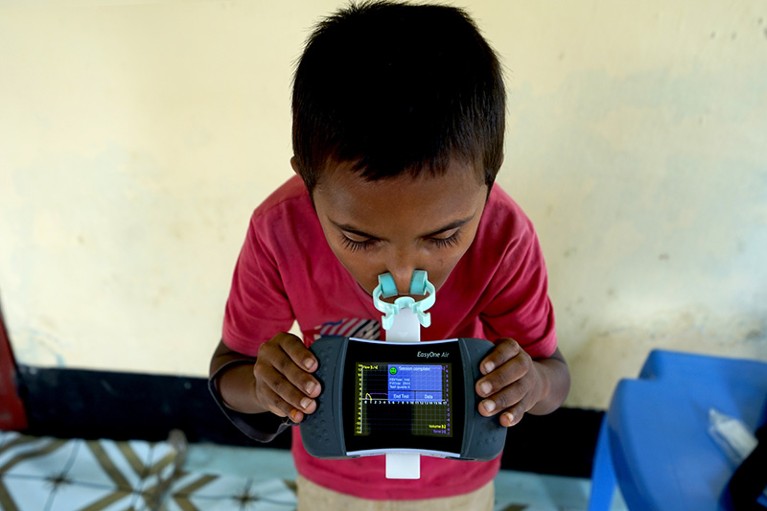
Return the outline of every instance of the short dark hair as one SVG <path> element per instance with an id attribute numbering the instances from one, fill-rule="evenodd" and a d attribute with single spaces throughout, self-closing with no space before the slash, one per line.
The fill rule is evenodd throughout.
<path id="1" fill-rule="evenodd" d="M 490 188 L 502 163 L 505 122 L 505 88 L 498 58 L 467 13 L 456 7 L 376 1 L 350 5 L 322 20 L 308 39 L 294 76 L 292 105 L 293 117 L 293 147 L 297 169 L 311 192 L 330 162 L 354 162 L 353 168 L 368 180 L 378 180 L 408 172 L 415 176 L 425 169 L 435 175 L 442 173 L 452 157 L 476 165 L 484 171 L 484 181 Z"/>

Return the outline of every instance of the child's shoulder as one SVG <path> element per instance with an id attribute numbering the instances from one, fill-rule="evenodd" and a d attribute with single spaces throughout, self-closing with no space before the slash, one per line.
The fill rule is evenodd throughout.
<path id="1" fill-rule="evenodd" d="M 272 192 L 255 210 L 253 214 L 253 218 L 269 218 L 275 215 L 280 215 L 287 211 L 299 212 L 302 214 L 312 210 L 310 197 L 305 185 L 298 175 L 294 175 Z"/>
<path id="2" fill-rule="evenodd" d="M 510 232 L 518 234 L 529 234 L 534 232 L 534 228 L 530 219 L 522 208 L 500 185 L 495 183 L 491 191 L 483 215 L 483 219 L 480 225 L 480 230 L 484 227 L 501 234 L 506 235 Z"/>

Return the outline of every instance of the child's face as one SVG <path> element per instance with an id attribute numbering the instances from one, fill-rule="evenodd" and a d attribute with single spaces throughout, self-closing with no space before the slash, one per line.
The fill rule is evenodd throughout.
<path id="1" fill-rule="evenodd" d="M 406 175 L 379 181 L 368 181 L 352 171 L 348 163 L 340 164 L 326 171 L 313 191 L 313 198 L 317 213 L 326 238 L 335 255 L 369 295 L 378 284 L 377 275 L 390 271 L 401 294 L 408 294 L 411 276 L 415 269 L 427 270 L 430 281 L 439 289 L 444 283 L 455 266 L 474 240 L 487 197 L 487 187 L 474 167 L 453 161 L 442 176 L 424 176 L 416 178 Z"/>

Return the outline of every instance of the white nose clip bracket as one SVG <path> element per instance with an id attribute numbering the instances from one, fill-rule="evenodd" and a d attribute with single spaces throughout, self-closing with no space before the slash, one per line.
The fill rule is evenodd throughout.
<path id="1" fill-rule="evenodd" d="M 373 290 L 373 298 L 374 306 L 384 314 L 381 321 L 386 334 L 386 340 L 396 342 L 420 342 L 420 328 L 431 326 L 431 315 L 425 311 L 434 305 L 436 298 L 434 285 L 428 281 L 427 271 L 423 270 L 415 270 L 411 278 L 409 294 L 425 297 L 417 301 L 411 296 L 402 296 L 395 299 L 393 303 L 385 302 L 380 298 L 390 298 L 399 294 L 394 280 L 391 274 L 387 272 L 378 276 L 379 285 Z M 411 450 L 397 452 L 390 452 L 386 454 L 386 478 L 391 479 L 420 479 L 420 454 Z"/>
<path id="2" fill-rule="evenodd" d="M 434 305 L 436 298 L 434 285 L 428 281 L 428 276 L 426 270 L 415 270 L 411 278 L 409 294 L 414 295 L 426 295 L 423 299 L 417 301 L 410 296 L 403 296 L 396 299 L 393 303 L 385 302 L 380 298 L 388 298 L 399 294 L 391 273 L 385 273 L 378 276 L 379 285 L 373 290 L 373 300 L 375 308 L 383 313 L 382 322 L 383 328 L 388 331 L 392 328 L 395 316 L 403 309 L 409 309 L 416 317 L 421 326 L 426 327 L 431 326 L 431 315 L 425 311 Z"/>

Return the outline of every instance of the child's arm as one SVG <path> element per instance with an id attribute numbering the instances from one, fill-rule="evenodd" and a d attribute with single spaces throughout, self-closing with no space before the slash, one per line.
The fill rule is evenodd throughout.
<path id="1" fill-rule="evenodd" d="M 320 383 L 310 375 L 317 369 L 317 360 L 296 336 L 286 333 L 280 333 L 259 348 L 258 357 L 254 359 L 233 351 L 221 341 L 212 358 L 210 366 L 210 375 L 216 378 L 215 385 L 225 405 L 229 408 L 241 413 L 252 414 L 270 411 L 280 417 L 288 417 L 295 423 L 302 421 L 305 414 L 314 412 L 316 408 L 315 398 L 320 394 Z"/>
<path id="2" fill-rule="evenodd" d="M 551 357 L 542 359 L 532 359 L 520 346 L 516 341 L 507 338 L 499 341 L 491 353 L 481 362 L 480 369 L 485 376 L 477 381 L 475 389 L 479 396 L 485 398 L 479 405 L 479 413 L 484 416 L 491 416 L 501 413 L 500 423 L 507 427 L 517 424 L 525 413 L 540 415 L 549 413 L 561 406 L 568 393 L 570 385 L 569 369 L 564 358 L 558 349 Z"/>

